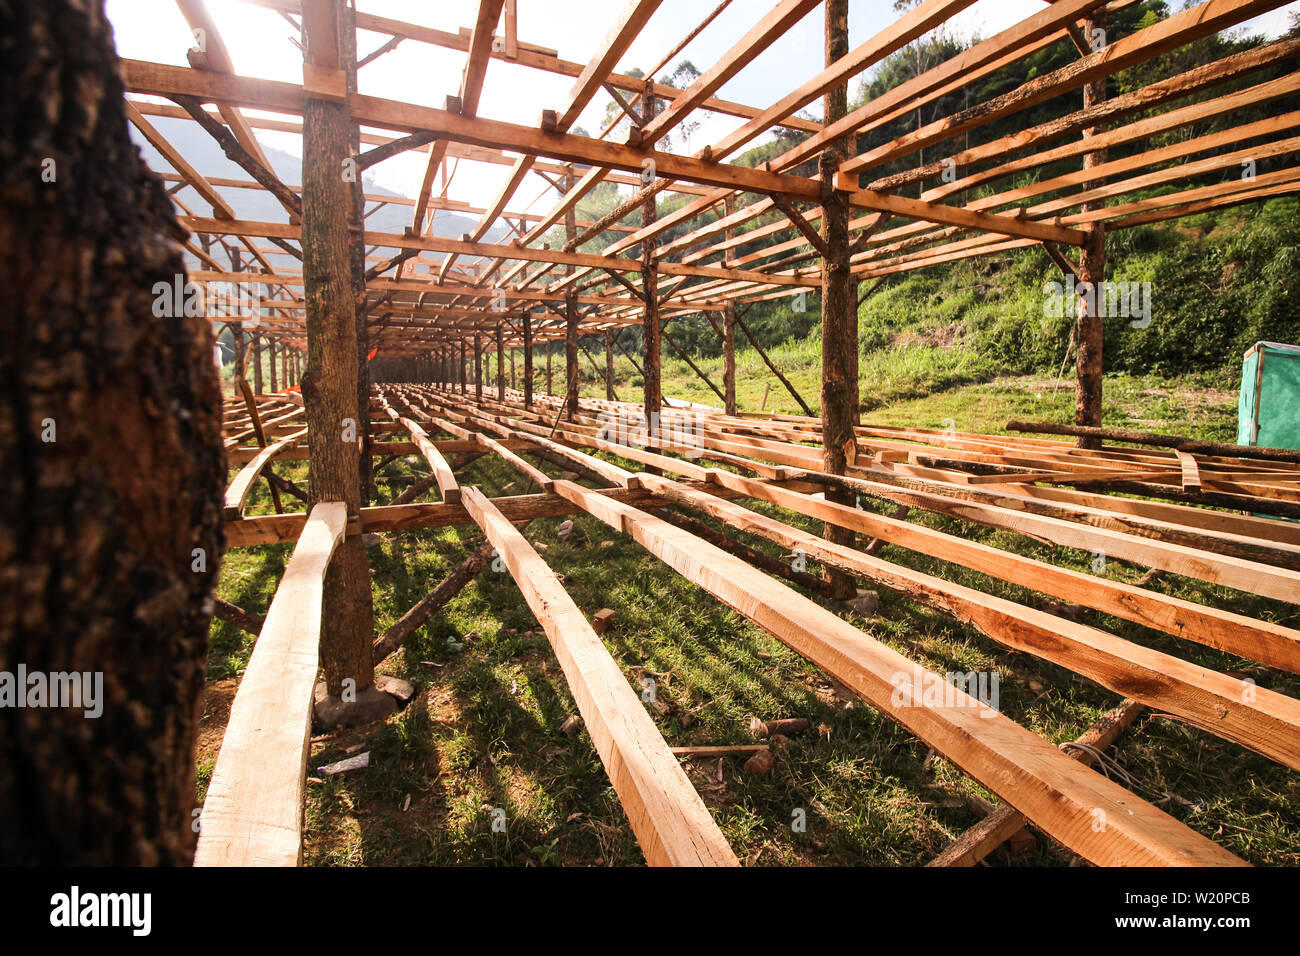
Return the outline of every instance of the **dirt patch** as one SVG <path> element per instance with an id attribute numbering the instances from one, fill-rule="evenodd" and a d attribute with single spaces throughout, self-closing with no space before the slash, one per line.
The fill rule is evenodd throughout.
<path id="1" fill-rule="evenodd" d="M 966 323 L 958 321 L 942 326 L 905 331 L 895 334 L 890 341 L 890 348 L 900 348 L 924 346 L 939 348 L 950 347 L 960 342 L 966 334 Z"/>
<path id="2" fill-rule="evenodd" d="M 205 684 L 200 697 L 200 712 L 197 751 L 197 764 L 201 766 L 214 762 L 220 750 L 229 718 L 232 704 L 239 686 L 239 678 L 230 678 Z"/>

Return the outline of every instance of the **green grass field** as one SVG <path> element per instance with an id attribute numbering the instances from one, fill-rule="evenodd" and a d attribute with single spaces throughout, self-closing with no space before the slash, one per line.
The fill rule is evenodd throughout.
<path id="1" fill-rule="evenodd" d="M 987 791 L 757 628 L 657 561 L 626 536 L 582 515 L 566 540 L 556 536 L 560 519 L 538 520 L 526 532 L 587 615 L 605 606 L 618 612 L 606 644 L 638 692 L 647 676 L 656 681 L 655 723 L 671 745 L 750 743 L 749 718 L 809 717 L 811 730 L 790 740 L 769 777 L 748 777 L 737 758 L 688 763 L 688 772 L 742 863 L 764 865 L 922 865 L 977 819 L 965 797 Z M 417 701 L 389 722 L 314 743 L 312 769 L 362 748 L 371 752 L 370 768 L 309 783 L 305 858 L 315 865 L 389 864 L 624 865 L 643 859 L 585 731 L 568 737 L 559 728 L 576 710 L 548 643 L 508 574 L 486 570 L 381 668 L 416 683 Z M 1148 710 L 1111 750 L 1135 792 L 1254 864 L 1300 864 L 1300 776 L 1237 745 Z M 848 616 L 861 629 L 936 671 L 998 670 L 1001 711 L 1055 743 L 1072 739 L 1120 698 L 1028 654 L 1014 653 L 944 616 L 882 591 L 880 612 L 870 619 Z M 1074 405 L 1070 379 L 965 377 L 961 353 L 922 347 L 863 363 L 863 393 L 874 398 L 866 422 L 997 432 L 1011 416 L 1067 420 Z M 1230 441 L 1235 433 L 1235 394 L 1207 382 L 1109 377 L 1107 422 Z M 370 549 L 378 633 L 434 586 L 481 538 L 473 527 L 388 534 Z M 223 562 L 220 596 L 263 615 L 290 552 L 286 545 L 230 551 Z M 1151 586 L 1167 593 L 1300 627 L 1297 608 L 1168 575 Z M 1088 571 L 1092 557 L 1018 536 L 913 513 L 913 520 L 1003 548 Z M 1144 644 L 1220 670 L 1246 666 L 1240 659 L 1089 611 L 1082 619 Z M 880 557 L 1038 607 L 1043 596 L 889 545 Z M 741 410 L 757 410 L 769 384 L 768 408 L 795 412 L 798 407 L 752 353 L 741 353 L 738 380 Z M 218 621 L 213 627 L 208 680 L 230 683 L 246 665 L 253 639 Z M 820 344 L 779 347 L 772 356 L 815 409 Z M 491 495 L 524 493 L 527 484 L 496 459 L 483 456 L 459 476 Z M 664 393 L 713 404 L 717 398 L 681 363 L 665 360 Z M 1036 849 L 1016 859 L 1001 850 L 991 864 L 1066 864 L 1070 856 L 1040 835 Z M 619 397 L 637 400 L 641 386 L 630 366 L 619 366 Z M 424 462 L 414 457 L 395 462 L 384 475 L 425 474 Z M 1145 570 L 1111 560 L 1104 575 L 1132 582 Z M 816 523 L 765 505 L 755 506 L 791 524 L 819 532 Z M 1277 675 L 1260 684 L 1300 695 L 1300 681 Z M 207 784 L 215 748 L 200 754 L 200 791 Z M 264 482 L 254 492 L 250 514 L 270 509 Z M 281 465 L 282 473 L 304 484 L 305 466 Z M 504 833 L 491 828 L 496 810 L 506 813 Z M 401 490 L 383 484 L 380 504 Z M 704 367 L 720 383 L 719 361 Z M 803 833 L 791 828 L 799 815 L 808 821 Z"/>

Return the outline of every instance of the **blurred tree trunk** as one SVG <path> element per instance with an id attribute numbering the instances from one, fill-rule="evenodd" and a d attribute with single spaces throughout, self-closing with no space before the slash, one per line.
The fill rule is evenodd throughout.
<path id="1" fill-rule="evenodd" d="M 99 717 L 86 717 L 86 707 L 0 708 L 0 860 L 7 864 L 149 865 L 191 863 L 194 847 L 196 719 L 221 542 L 220 521 L 226 464 L 220 435 L 221 403 L 209 323 L 158 307 L 154 286 L 184 284 L 180 231 L 160 183 L 148 171 L 128 135 L 112 33 L 98 0 L 6 0 L 0 3 L 0 283 L 11 292 L 0 314 L 0 539 L 0 671 L 102 673 Z"/>

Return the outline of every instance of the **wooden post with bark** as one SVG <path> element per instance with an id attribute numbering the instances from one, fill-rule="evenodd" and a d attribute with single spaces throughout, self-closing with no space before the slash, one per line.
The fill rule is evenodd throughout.
<path id="1" fill-rule="evenodd" d="M 180 229 L 161 182 L 148 171 L 128 133 L 119 63 L 100 2 L 13 0 L 0 6 L 0 31 L 6 47 L 0 66 L 0 279 L 13 293 L 0 313 L 0 377 L 5 394 L 0 414 L 0 631 L 0 670 L 78 674 L 95 699 L 81 707 L 0 707 L 0 860 L 11 866 L 189 866 L 194 854 L 194 749 L 214 586 L 219 568 L 226 463 L 221 440 L 221 396 L 210 323 L 169 308 L 155 313 L 155 283 L 185 285 Z"/>
<path id="2" fill-rule="evenodd" d="M 579 404 L 579 389 L 577 385 L 579 376 L 578 353 L 578 331 L 580 320 L 577 309 L 576 296 L 571 283 L 566 286 L 565 299 L 566 332 L 565 343 L 566 419 L 571 422 L 577 418 Z M 576 218 L 574 208 L 570 204 L 565 213 L 566 242 L 572 242 L 576 235 Z M 572 165 L 566 167 L 563 179 L 564 187 L 562 191 L 565 195 L 576 184 Z M 574 271 L 573 265 L 566 265 L 565 275 L 572 275 Z"/>
<path id="3" fill-rule="evenodd" d="M 264 394 L 263 381 L 263 341 L 260 333 L 253 333 L 250 337 L 253 366 L 253 393 L 259 395 Z"/>
<path id="4" fill-rule="evenodd" d="M 522 317 L 523 355 L 523 392 L 525 408 L 531 410 L 533 403 L 533 342 L 532 319 L 530 310 L 525 310 Z"/>
<path id="5" fill-rule="evenodd" d="M 728 298 L 723 310 L 724 399 L 724 410 L 727 415 L 733 416 L 737 415 L 735 350 L 736 340 L 736 307 L 734 299 Z M 735 212 L 736 202 L 734 195 L 728 194 L 724 201 L 725 215 L 730 216 Z M 735 235 L 735 228 L 728 228 L 725 239 L 732 240 Z"/>
<path id="6" fill-rule="evenodd" d="M 851 136 L 828 143 L 818 161 L 823 186 L 822 207 L 822 236 L 826 249 L 822 272 L 822 369 L 821 412 L 824 452 L 823 467 L 828 473 L 842 475 L 856 458 L 855 426 L 859 423 L 857 311 L 849 265 L 849 195 L 831 188 L 838 166 L 849 156 Z M 847 0 L 825 0 L 825 62 L 829 66 L 848 53 Z M 827 90 L 824 98 L 825 122 L 829 125 L 841 119 L 847 111 L 847 82 L 840 82 Z M 825 574 L 833 596 L 843 599 L 854 594 L 853 579 L 840 571 L 828 569 Z M 824 532 L 826 539 L 838 544 L 852 544 L 853 532 L 827 523 Z M 852 494 L 840 489 L 827 489 L 827 499 L 843 504 L 852 504 Z"/>
<path id="7" fill-rule="evenodd" d="M 348 199 L 347 213 L 349 230 L 351 265 L 351 286 L 356 305 L 356 347 L 358 359 L 357 392 L 357 421 L 361 447 L 358 462 L 360 489 L 363 503 L 370 503 L 374 497 L 373 464 L 371 457 L 369 343 L 368 310 L 363 307 L 366 294 L 366 266 L 364 236 L 365 202 L 361 172 L 349 159 L 348 165 L 342 167 L 342 176 L 347 185 Z M 354 4 L 342 3 L 339 7 L 339 57 L 348 96 L 357 93 L 357 56 Z M 349 118 L 346 127 L 349 156 L 357 156 L 361 150 L 360 125 Z"/>
<path id="8" fill-rule="evenodd" d="M 1102 417 L 1103 385 L 1103 318 L 1101 312 L 1105 299 L 1103 289 L 1105 261 L 1105 227 L 1099 222 L 1087 229 L 1087 241 L 1081 250 L 1079 279 L 1089 294 L 1079 299 L 1075 335 L 1077 343 L 1077 373 L 1075 423 L 1084 426 L 1101 426 Z M 1080 52 L 1105 45 L 1106 12 L 1100 9 L 1094 18 L 1083 21 L 1085 40 L 1091 45 Z M 1107 100 L 1107 80 L 1104 75 L 1084 86 L 1084 109 L 1095 107 Z M 1089 170 L 1107 162 L 1107 150 L 1101 148 L 1086 152 L 1082 159 L 1082 169 Z M 1104 199 L 1082 203 L 1082 214 L 1098 211 L 1106 205 Z M 1085 141 L 1104 132 L 1105 126 L 1097 125 L 1083 129 L 1081 135 Z M 1100 441 L 1081 435 L 1076 442 L 1080 448 L 1100 448 Z M 1100 182 L 1087 182 L 1081 188 L 1086 191 L 1095 188 Z"/>
<path id="9" fill-rule="evenodd" d="M 310 455 L 310 505 L 325 501 L 344 501 L 350 517 L 359 517 L 361 502 L 359 458 L 362 445 L 360 435 L 356 304 L 352 287 L 352 245 L 349 229 L 350 188 L 343 178 L 344 160 L 349 156 L 350 122 L 346 104 L 308 94 L 304 103 L 303 208 L 301 234 L 308 348 L 307 369 L 302 381 Z M 336 551 L 325 580 L 320 654 L 329 694 L 337 698 L 346 690 L 359 692 L 372 685 L 373 603 L 367 557 L 359 535 L 349 535 Z M 340 71 L 340 33 L 344 4 L 338 0 L 304 0 L 302 11 L 305 63 L 316 70 Z"/>
<path id="10" fill-rule="evenodd" d="M 654 437 L 662 404 L 659 308 L 657 286 L 658 267 L 655 238 L 651 236 L 641 242 L 641 269 L 643 304 L 644 368 L 643 376 L 645 413 L 650 434 Z M 646 79 L 642 97 L 642 117 L 646 123 L 652 122 L 656 112 L 653 79 Z M 648 192 L 642 207 L 642 227 L 647 229 L 657 220 L 657 201 L 653 192 Z M 654 143 L 642 143 L 643 147 L 652 148 Z"/>
<path id="11" fill-rule="evenodd" d="M 614 387 L 614 368 L 613 347 L 615 331 L 607 329 L 604 334 L 605 344 L 605 375 L 606 399 L 610 401 L 616 400 L 616 395 Z"/>
<path id="12" fill-rule="evenodd" d="M 498 402 L 505 403 L 504 352 L 504 332 L 503 323 L 498 322 L 495 331 L 496 357 L 496 371 L 498 398 Z"/>
<path id="13" fill-rule="evenodd" d="M 475 395 L 476 402 L 482 404 L 483 392 L 482 342 L 480 336 L 476 334 L 474 340 Z"/>

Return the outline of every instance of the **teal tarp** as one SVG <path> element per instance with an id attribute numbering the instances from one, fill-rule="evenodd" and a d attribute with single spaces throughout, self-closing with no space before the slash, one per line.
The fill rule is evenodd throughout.
<path id="1" fill-rule="evenodd" d="M 1300 449 L 1300 346 L 1259 342 L 1244 355 L 1242 380 L 1239 398 L 1239 428 L 1237 442 L 1241 444 Z"/>

